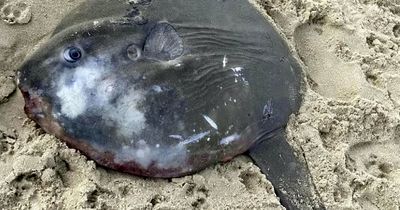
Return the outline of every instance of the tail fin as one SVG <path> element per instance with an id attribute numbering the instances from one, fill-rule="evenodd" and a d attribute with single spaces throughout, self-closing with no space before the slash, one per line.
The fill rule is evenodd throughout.
<path id="1" fill-rule="evenodd" d="M 280 132 L 272 137 L 261 141 L 250 149 L 249 154 L 250 156 L 256 164 L 266 176 L 269 181 L 271 181 L 275 189 L 276 193 L 279 197 L 283 206 L 290 210 L 298 210 L 313 209 L 324 210 L 325 208 L 321 203 L 315 192 L 313 184 L 307 167 L 304 161 L 294 155 L 294 151 L 287 141 L 284 133 Z"/>

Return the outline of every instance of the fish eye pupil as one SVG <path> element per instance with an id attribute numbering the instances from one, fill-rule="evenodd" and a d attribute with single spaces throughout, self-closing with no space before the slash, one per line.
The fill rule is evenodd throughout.
<path id="1" fill-rule="evenodd" d="M 71 58 L 75 59 L 79 59 L 81 56 L 81 54 L 78 50 L 74 49 L 75 50 L 71 50 L 70 55 Z"/>
<path id="2" fill-rule="evenodd" d="M 64 58 L 66 61 L 71 63 L 76 62 L 80 60 L 82 56 L 82 53 L 80 49 L 75 47 L 70 47 L 72 48 L 68 48 L 64 53 Z"/>

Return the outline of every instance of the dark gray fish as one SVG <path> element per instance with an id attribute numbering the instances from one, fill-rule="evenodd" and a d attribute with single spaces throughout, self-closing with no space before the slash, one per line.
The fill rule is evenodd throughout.
<path id="1" fill-rule="evenodd" d="M 263 15 L 249 2 L 242 0 L 137 0 L 130 3 L 120 0 L 88 0 L 63 20 L 56 29 L 51 39 L 26 61 L 20 69 L 19 86 L 25 98 L 27 115 L 34 120 L 47 132 L 53 134 L 103 166 L 132 174 L 153 177 L 176 177 L 194 173 L 218 162 L 227 161 L 240 154 L 247 152 L 274 185 L 283 205 L 290 209 L 323 208 L 313 196 L 313 188 L 309 173 L 302 160 L 297 158 L 285 138 L 284 132 L 289 116 L 297 111 L 301 103 L 302 72 L 297 62 L 290 54 L 285 42 Z"/>

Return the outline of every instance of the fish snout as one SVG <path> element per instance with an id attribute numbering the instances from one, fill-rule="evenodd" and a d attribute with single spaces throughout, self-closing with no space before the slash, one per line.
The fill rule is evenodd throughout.
<path id="1" fill-rule="evenodd" d="M 47 104 L 39 94 L 35 93 L 20 86 L 20 89 L 25 101 L 25 103 L 24 110 L 28 117 L 31 119 L 36 121 L 45 117 L 46 113 L 46 111 L 49 107 Z"/>

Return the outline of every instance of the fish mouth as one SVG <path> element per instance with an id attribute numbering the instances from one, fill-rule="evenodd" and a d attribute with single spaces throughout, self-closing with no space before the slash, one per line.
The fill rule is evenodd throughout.
<path id="1" fill-rule="evenodd" d="M 31 120 L 38 121 L 46 116 L 44 111 L 47 103 L 43 101 L 42 97 L 36 94 L 32 94 L 32 92 L 23 87 L 19 84 L 19 88 L 24 98 L 25 102 L 24 111 Z"/>
<path id="2" fill-rule="evenodd" d="M 28 61 L 23 62 L 17 70 L 17 86 L 20 91 L 21 92 L 25 102 L 24 109 L 25 114 L 31 119 L 38 122 L 42 119 L 48 114 L 45 113 L 52 113 L 50 112 L 46 112 L 47 110 L 51 110 L 49 105 L 44 99 L 42 95 L 43 90 L 36 86 L 29 78 L 32 72 L 36 70 L 33 63 Z"/>
<path id="3" fill-rule="evenodd" d="M 26 114 L 30 119 L 39 124 L 42 129 L 46 132 L 54 135 L 59 138 L 63 137 L 64 133 L 63 129 L 50 113 L 52 109 L 51 105 L 47 102 L 39 95 L 23 87 L 19 86 L 21 92 L 24 98 L 25 102 L 24 110 Z"/>

